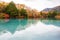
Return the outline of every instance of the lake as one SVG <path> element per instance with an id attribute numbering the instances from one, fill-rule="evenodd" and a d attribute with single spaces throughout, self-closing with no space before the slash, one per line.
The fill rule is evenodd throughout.
<path id="1" fill-rule="evenodd" d="M 47 20 L 33 19 L 6 19 L 8 20 L 4 19 L 0 19 L 0 40 L 60 40 L 60 20 Z"/>

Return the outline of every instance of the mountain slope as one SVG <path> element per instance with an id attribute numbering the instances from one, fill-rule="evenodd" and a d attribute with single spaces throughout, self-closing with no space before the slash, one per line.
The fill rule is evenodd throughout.
<path id="1" fill-rule="evenodd" d="M 60 6 L 58 6 L 51 8 L 47 8 L 41 11 L 49 12 L 47 11 L 54 11 L 52 10 L 59 12 L 60 12 Z"/>

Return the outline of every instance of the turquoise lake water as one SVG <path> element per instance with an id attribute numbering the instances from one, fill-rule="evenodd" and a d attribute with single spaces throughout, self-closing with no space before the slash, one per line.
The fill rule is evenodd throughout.
<path id="1" fill-rule="evenodd" d="M 60 20 L 46 20 L 32 19 L 10 19 L 6 20 L 4 19 L 0 19 L 0 40 L 56 40 L 60 40 Z M 3 38 L 4 38 L 5 39 L 3 39 Z"/>

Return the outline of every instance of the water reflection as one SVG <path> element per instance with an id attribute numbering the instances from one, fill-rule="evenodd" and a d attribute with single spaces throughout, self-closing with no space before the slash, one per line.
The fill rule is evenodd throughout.
<path id="1" fill-rule="evenodd" d="M 54 25 L 60 27 L 60 20 L 40 20 L 41 22 L 47 25 Z"/>
<path id="2" fill-rule="evenodd" d="M 1 21 L 0 19 L 0 34 L 2 32 L 6 33 L 4 32 L 8 31 L 12 33 L 16 32 L 15 31 L 24 29 L 28 26 L 26 25 L 30 26 L 28 25 L 33 24 L 38 20 L 35 20 L 31 19 L 33 20 L 23 19 L 12 19 L 6 20 L 2 19 Z"/>
<path id="3" fill-rule="evenodd" d="M 2 30 L 4 30 L 8 31 L 12 33 L 14 33 L 16 29 L 19 24 L 19 21 L 18 20 L 14 20 L 10 19 L 8 22 L 0 23 L 0 30 L 4 31 Z M 4 19 L 4 21 L 5 21 L 5 20 Z"/>
<path id="4" fill-rule="evenodd" d="M 7 20 L 4 19 L 0 20 L 0 34 L 1 32 L 6 33 L 8 31 L 12 33 L 16 32 L 14 31 L 19 31 L 25 29 L 25 28 L 30 26 L 31 24 L 35 24 L 34 25 L 38 22 L 39 22 L 39 20 L 37 19 L 9 19 Z M 60 27 L 60 20 L 40 20 L 40 23 L 41 22 L 46 24 L 47 25 L 54 25 Z"/>
<path id="5" fill-rule="evenodd" d="M 0 34 L 2 32 L 7 34 L 5 34 L 1 36 L 1 35 L 0 35 L 0 40 L 60 40 L 60 28 L 59 27 L 60 27 L 60 25 L 59 25 L 60 21 L 57 21 L 57 20 L 36 20 L 36 19 L 10 19 L 10 20 L 0 20 Z M 11 35 L 9 32 L 14 33 L 14 35 Z M 51 24 L 53 25 L 51 26 Z M 53 26 L 54 24 L 55 26 Z M 8 31 L 8 33 L 6 33 Z M 59 26 L 59 27 L 56 27 Z M 29 27 L 27 28 L 27 27 Z M 32 24 L 33 24 L 33 25 Z M 49 26 L 48 26 L 49 25 Z M 25 29 L 25 30 L 24 30 Z M 21 31 L 22 30 L 22 31 Z M 14 32 L 15 32 L 15 33 Z M 4 38 L 4 39 L 3 39 Z"/>

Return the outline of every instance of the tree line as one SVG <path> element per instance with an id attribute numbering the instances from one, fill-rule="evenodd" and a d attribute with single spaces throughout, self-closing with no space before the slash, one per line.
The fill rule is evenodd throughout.
<path id="1" fill-rule="evenodd" d="M 39 12 L 33 10 L 28 10 L 28 12 L 27 12 L 27 9 L 25 9 L 23 8 L 21 10 L 17 9 L 16 4 L 13 1 L 11 2 L 8 5 L 2 7 L 0 6 L 0 18 L 4 18 L 6 16 L 5 14 L 8 14 L 9 18 L 11 18 L 11 19 L 16 19 L 16 18 L 28 18 L 28 16 L 29 16 L 30 18 L 42 18 L 42 19 L 49 19 L 50 18 L 50 19 L 55 19 L 55 17 L 56 15 L 59 15 L 57 11 L 54 11 L 52 12 L 50 11 L 46 13 L 46 12 L 43 12 L 43 11 Z M 28 12 L 29 12 L 29 15 L 28 15 Z M 1 5 L 1 4 L 0 4 Z M 2 9 L 1 8 L 2 8 Z M 37 14 L 38 14 L 38 15 Z M 5 15 L 5 16 L 4 15 Z"/>

